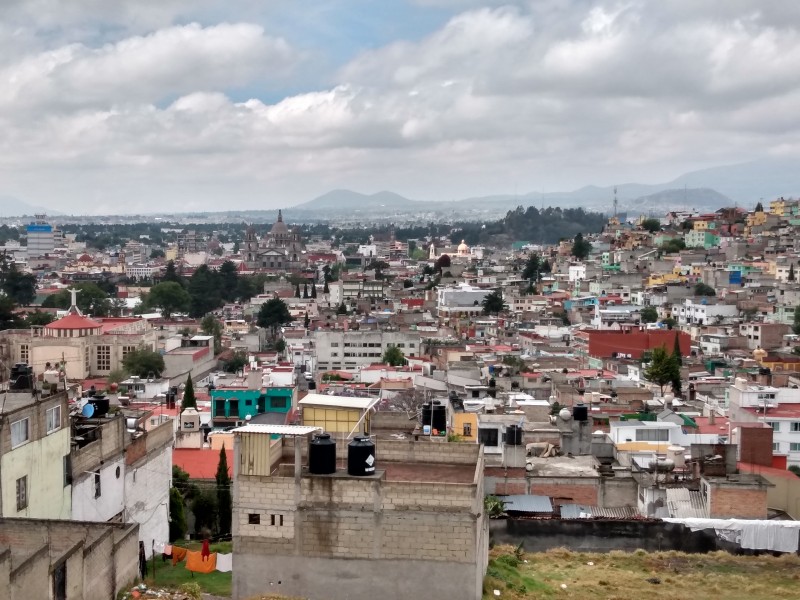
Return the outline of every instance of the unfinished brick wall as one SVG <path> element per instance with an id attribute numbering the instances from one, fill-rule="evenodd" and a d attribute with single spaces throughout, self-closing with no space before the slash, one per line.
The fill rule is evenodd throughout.
<path id="1" fill-rule="evenodd" d="M 756 489 L 747 489 L 732 487 L 711 487 L 709 495 L 709 518 L 718 518 L 767 519 L 767 494 L 768 488 Z"/>
<path id="2" fill-rule="evenodd" d="M 597 479 L 590 479 L 569 481 L 562 479 L 555 481 L 545 478 L 531 478 L 529 486 L 529 493 L 533 495 L 541 495 L 551 497 L 555 506 L 571 503 L 585 504 L 595 507 L 598 503 L 598 497 L 599 485 Z"/>

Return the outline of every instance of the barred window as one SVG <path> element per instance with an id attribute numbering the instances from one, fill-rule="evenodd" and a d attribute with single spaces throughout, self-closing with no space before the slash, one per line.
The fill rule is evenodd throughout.
<path id="1" fill-rule="evenodd" d="M 97 371 L 111 371 L 111 355 L 110 346 L 104 345 L 106 346 L 97 346 L 96 351 L 96 367 Z"/>

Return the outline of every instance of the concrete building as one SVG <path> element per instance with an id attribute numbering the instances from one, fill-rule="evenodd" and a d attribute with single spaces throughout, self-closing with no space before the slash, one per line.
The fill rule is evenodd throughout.
<path id="1" fill-rule="evenodd" d="M 53 520 L 0 518 L 0 600 L 37 599 L 69 600 L 87 598 L 117 598 L 120 592 L 136 580 L 138 569 L 137 524 L 81 523 Z"/>
<path id="2" fill-rule="evenodd" d="M 738 316 L 739 310 L 735 304 L 729 304 L 715 303 L 706 299 L 698 300 L 691 298 L 686 298 L 682 304 L 674 304 L 672 310 L 672 317 L 675 318 L 680 325 L 695 324 L 704 325 L 711 325 L 717 320 L 721 320 Z"/>
<path id="3" fill-rule="evenodd" d="M 313 475 L 302 465 L 309 435 L 320 429 L 303 426 L 247 426 L 235 429 L 233 507 L 233 597 L 239 599 L 265 593 L 334 600 L 409 599 L 476 600 L 482 597 L 482 581 L 488 561 L 488 528 L 483 505 L 483 463 L 480 445 L 439 443 L 433 452 L 432 442 L 377 440 L 375 472 L 364 476 L 350 476 L 345 469 L 328 475 Z M 342 461 L 348 449 L 340 442 L 335 451 Z"/>
<path id="4" fill-rule="evenodd" d="M 51 395 L 34 395 L 29 391 L 6 391 L 0 407 L 0 452 L 0 516 L 48 519 L 70 519 L 72 506 L 69 462 L 70 446 L 70 432 L 66 392 L 61 392 Z"/>
<path id="5" fill-rule="evenodd" d="M 53 252 L 55 248 L 55 237 L 53 227 L 46 220 L 46 214 L 35 215 L 35 220 L 26 227 L 27 241 L 27 257 L 30 259 L 44 256 Z"/>
<path id="6" fill-rule="evenodd" d="M 408 357 L 419 355 L 421 336 L 419 332 L 413 331 L 405 331 L 389 328 L 381 330 L 315 330 L 314 335 L 317 357 L 317 368 L 322 371 L 335 369 L 342 370 L 356 370 L 362 366 L 380 362 L 386 349 L 390 346 L 396 346 Z"/>

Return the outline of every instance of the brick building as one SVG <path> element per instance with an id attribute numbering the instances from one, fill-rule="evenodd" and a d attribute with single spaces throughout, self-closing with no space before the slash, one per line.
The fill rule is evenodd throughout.
<path id="1" fill-rule="evenodd" d="M 678 336 L 682 356 L 689 356 L 691 352 L 691 337 L 686 333 L 673 330 L 645 330 L 638 327 L 620 331 L 614 330 L 586 330 L 575 335 L 575 346 L 580 355 L 598 358 L 622 358 L 641 359 L 643 354 L 660 347 L 665 347 L 668 352 L 672 352 L 675 342 L 675 337 Z"/>
<path id="2" fill-rule="evenodd" d="M 302 465 L 307 436 L 318 428 L 250 425 L 235 429 L 233 537 L 234 541 L 233 598 L 244 598 L 270 591 L 291 596 L 348 600 L 364 600 L 380 597 L 403 598 L 479 599 L 488 558 L 488 528 L 483 509 L 483 461 L 479 445 L 439 443 L 433 453 L 430 442 L 378 440 L 376 469 L 373 475 L 355 477 L 340 469 L 331 475 L 311 475 Z M 338 465 L 344 465 L 347 446 L 337 443 Z M 285 433 L 283 439 L 271 440 L 271 435 Z M 283 464 L 294 454 L 295 464 Z"/>

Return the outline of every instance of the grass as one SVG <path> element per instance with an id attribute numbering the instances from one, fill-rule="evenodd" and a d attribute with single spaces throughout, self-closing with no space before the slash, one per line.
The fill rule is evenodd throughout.
<path id="1" fill-rule="evenodd" d="M 225 573 L 217 571 L 207 574 L 190 572 L 185 568 L 185 560 L 173 567 L 170 559 L 163 563 L 159 555 L 155 559 L 155 579 L 152 575 L 153 560 L 148 561 L 148 576 L 145 581 L 148 587 L 159 588 L 177 589 L 181 584 L 189 582 L 197 583 L 201 588 L 203 592 L 218 596 L 231 597 L 232 576 L 230 572 Z M 209 545 L 212 552 L 230 553 L 232 549 L 231 542 L 220 542 Z M 191 550 L 199 551 L 202 546 L 202 542 L 183 542 L 178 545 Z"/>
<path id="2" fill-rule="evenodd" d="M 743 600 L 794 599 L 800 597 L 800 559 L 797 555 L 771 556 L 736 556 L 722 552 L 706 554 L 687 554 L 676 552 L 647 553 L 641 550 L 631 553 L 615 551 L 605 554 L 573 552 L 565 549 L 556 549 L 543 553 L 532 553 L 516 556 L 512 547 L 504 546 L 491 549 L 489 565 L 484 583 L 484 600 L 496 599 L 495 590 L 500 590 L 500 599 L 517 600 L 560 598 L 619 600 L 673 600 L 677 598 Z"/>

